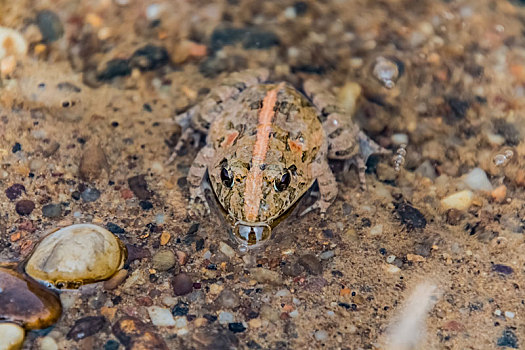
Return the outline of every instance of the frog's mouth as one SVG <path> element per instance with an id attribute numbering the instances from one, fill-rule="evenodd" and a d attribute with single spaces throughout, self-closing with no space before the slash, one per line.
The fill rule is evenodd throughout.
<path id="1" fill-rule="evenodd" d="M 251 248 L 262 244 L 268 240 L 271 236 L 271 232 L 272 230 L 271 226 L 265 223 L 248 223 L 241 221 L 237 221 L 234 225 L 233 230 L 233 234 L 241 246 L 248 248 L 249 246 Z"/>

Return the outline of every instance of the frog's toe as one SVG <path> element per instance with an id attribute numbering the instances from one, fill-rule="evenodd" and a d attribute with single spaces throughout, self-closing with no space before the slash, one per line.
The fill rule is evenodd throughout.
<path id="1" fill-rule="evenodd" d="M 320 209 L 320 215 L 323 220 L 326 216 L 326 212 L 331 203 L 323 201 L 324 200 L 318 200 L 310 206 L 308 207 L 299 214 L 299 216 L 303 216 L 310 212 L 315 210 Z"/>
<path id="2" fill-rule="evenodd" d="M 200 198 L 199 196 L 199 200 L 194 199 L 190 199 L 190 201 L 188 207 L 188 211 L 191 217 L 201 217 L 206 214 L 206 215 L 210 214 L 210 209 L 208 204 L 205 198 Z"/>

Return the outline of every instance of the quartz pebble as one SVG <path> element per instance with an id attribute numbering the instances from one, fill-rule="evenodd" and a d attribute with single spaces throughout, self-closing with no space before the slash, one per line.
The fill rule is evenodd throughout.
<path id="1" fill-rule="evenodd" d="M 153 325 L 158 326 L 173 326 L 175 325 L 175 321 L 172 314 L 170 310 L 166 308 L 162 308 L 157 306 L 152 306 L 147 308 L 148 313 L 153 324 Z"/>
<path id="2" fill-rule="evenodd" d="M 18 323 L 27 329 L 36 329 L 47 328 L 56 322 L 62 313 L 62 308 L 59 300 L 56 295 L 39 284 L 16 271 L 13 266 L 0 267 L 0 319 L 4 321 L 10 321 Z"/>
<path id="3" fill-rule="evenodd" d="M 226 324 L 230 323 L 234 321 L 234 317 L 232 313 L 223 311 L 221 313 L 220 311 L 218 318 L 218 322 L 221 324 Z"/>
<path id="4" fill-rule="evenodd" d="M 323 330 L 319 330 L 314 333 L 314 336 L 317 341 L 321 341 L 325 340 L 328 336 L 327 332 Z"/>
<path id="5" fill-rule="evenodd" d="M 0 350 L 17 350 L 21 348 L 24 340 L 25 333 L 23 329 L 19 326 L 13 323 L 0 323 Z"/>
<path id="6" fill-rule="evenodd" d="M 230 247 L 230 246 L 223 242 L 220 242 L 219 244 L 219 248 L 221 252 L 227 256 L 227 257 L 232 258 L 235 256 L 235 252 L 233 248 Z"/>
<path id="7" fill-rule="evenodd" d="M 322 260 L 326 260 L 330 259 L 335 256 L 335 252 L 332 250 L 328 250 L 330 251 L 325 251 L 320 254 L 320 259 Z"/>
<path id="8" fill-rule="evenodd" d="M 452 194 L 446 197 L 441 200 L 441 205 L 445 210 L 450 209 L 464 210 L 468 209 L 471 205 L 474 197 L 473 193 L 469 190 L 464 190 L 459 192 Z"/>
<path id="9" fill-rule="evenodd" d="M 492 186 L 484 170 L 480 168 L 474 168 L 466 175 L 463 181 L 471 190 L 492 191 Z"/>
<path id="10" fill-rule="evenodd" d="M 81 285 L 107 279 L 123 267 L 127 254 L 126 249 L 120 240 L 106 229 L 92 224 L 78 224 L 66 227 L 52 233 L 44 238 L 37 246 L 27 263 L 25 270 L 29 275 L 38 280 L 49 283 L 59 288 L 77 288 Z"/>

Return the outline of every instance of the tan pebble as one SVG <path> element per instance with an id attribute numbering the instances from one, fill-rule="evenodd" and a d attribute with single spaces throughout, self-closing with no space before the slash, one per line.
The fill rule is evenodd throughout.
<path id="1" fill-rule="evenodd" d="M 95 28 L 99 28 L 101 27 L 103 22 L 102 18 L 98 15 L 94 13 L 89 13 L 86 15 L 85 22 L 89 24 Z"/>
<path id="2" fill-rule="evenodd" d="M 193 323 L 196 327 L 200 327 L 205 326 L 208 322 L 208 320 L 202 317 L 198 317 L 200 318 L 196 318 Z"/>
<path id="3" fill-rule="evenodd" d="M 168 243 L 171 237 L 170 233 L 163 231 L 160 237 L 160 244 L 164 246 L 165 245 Z"/>
<path id="4" fill-rule="evenodd" d="M 215 284 L 210 285 L 209 292 L 211 294 L 216 294 L 218 295 L 224 288 L 224 286 L 217 284 L 213 283 Z"/>
<path id="5" fill-rule="evenodd" d="M 394 265 L 390 264 L 387 264 L 383 265 L 383 267 L 387 272 L 392 273 L 396 273 L 400 272 L 400 268 Z"/>
<path id="6" fill-rule="evenodd" d="M 36 46 L 35 44 L 34 51 L 35 55 L 39 56 L 40 55 L 44 53 L 47 49 L 47 46 L 44 44 L 37 44 Z"/>
<path id="7" fill-rule="evenodd" d="M 81 178 L 85 180 L 92 181 L 98 178 L 103 170 L 108 168 L 108 164 L 106 156 L 103 149 L 98 145 L 93 143 L 88 145 L 84 148 L 79 167 L 79 174 Z"/>
<path id="8" fill-rule="evenodd" d="M 112 34 L 111 28 L 107 27 L 103 27 L 97 32 L 97 36 L 99 40 L 106 40 L 110 38 Z"/>
<path id="9" fill-rule="evenodd" d="M 15 56 L 11 55 L 10 55 L 1 60 L 0 65 L 0 71 L 1 75 L 5 76 L 9 75 L 13 73 L 16 67 L 16 60 Z"/>
<path id="10" fill-rule="evenodd" d="M 114 320 L 116 314 L 117 308 L 115 307 L 111 307 L 103 306 L 100 310 L 101 315 L 105 317 L 111 322 Z"/>
<path id="11" fill-rule="evenodd" d="M 505 200 L 507 189 L 505 185 L 500 185 L 491 192 L 491 195 L 494 200 L 499 203 L 503 202 Z"/>
<path id="12" fill-rule="evenodd" d="M 28 47 L 27 43 L 25 39 L 18 31 L 8 28 L 4 27 L 0 27 L 0 60 L 10 55 L 15 55 L 13 56 L 20 57 L 25 56 Z"/>
<path id="13" fill-rule="evenodd" d="M 188 257 L 188 256 L 185 252 L 181 251 L 176 251 L 176 253 L 177 259 L 180 265 L 183 266 L 187 263 Z"/>
<path id="14" fill-rule="evenodd" d="M 182 92 L 191 100 L 193 100 L 197 98 L 198 94 L 199 93 L 195 90 L 185 85 L 181 87 Z"/>
<path id="15" fill-rule="evenodd" d="M 445 210 L 453 208 L 459 210 L 465 210 L 469 208 L 472 204 L 474 195 L 470 190 L 464 190 L 459 192 L 452 194 L 446 197 L 441 200 L 441 205 Z"/>
<path id="16" fill-rule="evenodd" d="M 118 287 L 126 278 L 128 274 L 128 270 L 124 269 L 121 269 L 116 273 L 108 280 L 104 282 L 103 286 L 105 290 L 112 290 Z"/>
<path id="17" fill-rule="evenodd" d="M 23 329 L 19 326 L 13 323 L 0 323 L 0 340 L 1 338 L 0 346 L 0 350 L 17 350 L 21 348 L 24 340 L 25 333 Z"/>
<path id="18" fill-rule="evenodd" d="M 361 94 L 362 90 L 361 86 L 355 82 L 347 82 L 341 89 L 338 96 L 338 100 L 341 105 L 350 116 L 355 109 L 359 98 Z"/>
<path id="19" fill-rule="evenodd" d="M 415 254 L 407 254 L 407 256 L 406 256 L 408 261 L 421 262 L 423 262 L 427 260 L 422 256 Z"/>
<path id="20" fill-rule="evenodd" d="M 262 323 L 261 319 L 259 318 L 253 318 L 255 319 L 251 319 L 248 323 L 250 329 L 251 328 L 255 329 L 261 327 Z"/>
<path id="21" fill-rule="evenodd" d="M 176 263 L 176 257 L 174 253 L 170 250 L 167 249 L 159 251 L 152 256 L 152 263 L 154 268 L 159 271 L 166 271 L 172 268 Z"/>

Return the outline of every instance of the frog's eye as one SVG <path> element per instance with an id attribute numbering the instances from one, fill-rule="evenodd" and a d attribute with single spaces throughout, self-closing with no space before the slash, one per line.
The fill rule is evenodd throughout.
<path id="1" fill-rule="evenodd" d="M 225 187 L 231 188 L 233 185 L 233 177 L 231 173 L 224 167 L 223 167 L 220 174 L 221 180 Z"/>
<path id="2" fill-rule="evenodd" d="M 278 192 L 284 191 L 288 186 L 290 184 L 291 178 L 290 171 L 287 170 L 282 176 L 274 181 L 274 189 Z"/>

